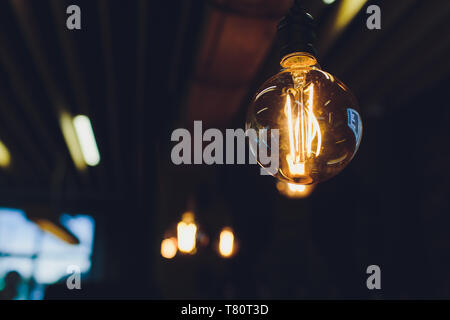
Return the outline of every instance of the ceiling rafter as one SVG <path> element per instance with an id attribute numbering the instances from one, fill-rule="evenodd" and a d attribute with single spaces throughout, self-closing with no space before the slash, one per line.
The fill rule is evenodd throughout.
<path id="1" fill-rule="evenodd" d="M 115 183 L 113 187 L 117 191 L 124 181 L 122 172 L 121 149 L 119 134 L 118 114 L 116 73 L 114 65 L 112 42 L 112 37 L 110 29 L 111 24 L 110 19 L 109 6 L 107 0 L 98 0 L 98 6 L 100 15 L 99 17 L 100 31 L 102 35 L 102 43 L 105 65 L 106 91 L 106 104 L 108 122 L 109 146 L 112 158 L 110 160 L 113 165 L 113 174 L 115 178 Z"/>
<path id="2" fill-rule="evenodd" d="M 38 139 L 41 143 L 41 151 L 42 155 L 46 151 L 51 154 L 57 154 L 57 144 L 55 140 L 52 136 L 42 116 L 38 111 L 38 107 L 34 101 L 30 89 L 31 85 L 27 82 L 23 76 L 23 72 L 14 58 L 14 54 L 9 49 L 6 39 L 0 30 L 0 61 L 8 75 L 10 82 L 11 88 L 20 104 L 30 118 L 32 124 L 35 130 L 31 130 L 38 133 Z M 29 135 L 33 135 L 35 132 L 30 132 L 30 128 L 25 131 Z M 36 160 L 40 158 L 40 156 L 36 156 Z M 45 173 L 46 167 L 43 167 Z"/>

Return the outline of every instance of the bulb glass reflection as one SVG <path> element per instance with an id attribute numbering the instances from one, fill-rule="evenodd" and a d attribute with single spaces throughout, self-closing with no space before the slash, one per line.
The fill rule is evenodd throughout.
<path id="1" fill-rule="evenodd" d="M 346 86 L 332 75 L 320 69 L 316 59 L 312 55 L 305 53 L 292 53 L 281 60 L 282 71 L 265 82 L 255 96 L 247 116 L 246 128 L 252 128 L 257 131 L 263 129 L 279 129 L 279 169 L 274 175 L 280 180 L 289 183 L 308 185 L 327 180 L 340 172 L 351 160 L 359 147 L 362 131 L 362 124 L 356 99 Z M 271 146 L 267 141 L 260 141 L 259 146 Z M 259 153 L 253 152 L 257 158 Z M 259 160 L 260 165 L 264 167 Z"/>

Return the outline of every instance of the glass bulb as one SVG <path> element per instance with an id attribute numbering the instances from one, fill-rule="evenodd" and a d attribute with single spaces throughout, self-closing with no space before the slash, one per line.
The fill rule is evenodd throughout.
<path id="1" fill-rule="evenodd" d="M 266 137 L 270 140 L 270 129 L 278 129 L 279 139 L 279 168 L 273 175 L 281 181 L 299 184 L 308 185 L 326 180 L 338 174 L 351 160 L 359 147 L 362 131 L 362 124 L 356 99 L 346 86 L 332 75 L 320 69 L 315 57 L 307 53 L 297 52 L 286 56 L 281 61 L 282 70 L 264 83 L 258 91 L 251 105 L 247 116 L 246 129 L 252 128 L 256 130 L 258 137 Z M 258 146 L 270 148 L 270 141 L 259 141 Z M 258 156 L 257 150 L 252 150 L 260 165 L 264 167 Z M 260 129 L 268 129 L 268 135 L 259 135 Z"/>

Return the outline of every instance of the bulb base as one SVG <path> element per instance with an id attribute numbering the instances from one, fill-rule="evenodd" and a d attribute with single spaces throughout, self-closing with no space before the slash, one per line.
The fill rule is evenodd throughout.
<path id="1" fill-rule="evenodd" d="M 280 21 L 278 25 L 277 36 L 280 48 L 280 58 L 282 58 L 289 54 L 296 52 L 305 52 L 317 57 L 317 52 L 313 45 L 316 38 L 314 30 L 315 28 L 315 23 L 313 18 L 305 9 L 300 6 L 299 1 L 295 1 L 294 5 L 290 10 Z"/>
<path id="2" fill-rule="evenodd" d="M 319 66 L 316 58 L 311 54 L 304 52 L 293 52 L 281 58 L 280 65 L 284 68 L 306 68 L 315 66 Z"/>

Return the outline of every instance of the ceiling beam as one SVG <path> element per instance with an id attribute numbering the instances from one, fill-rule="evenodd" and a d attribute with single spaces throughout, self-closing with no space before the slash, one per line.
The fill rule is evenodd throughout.
<path id="1" fill-rule="evenodd" d="M 106 114 L 109 132 L 109 145 L 111 152 L 111 161 L 113 165 L 113 169 L 114 183 L 113 188 L 117 191 L 123 183 L 121 152 L 121 146 L 119 134 L 118 105 L 116 74 L 114 65 L 111 29 L 110 15 L 108 1 L 106 0 L 99 0 L 98 2 L 100 27 L 105 66 L 106 90 L 106 108 L 108 111 Z"/>
<path id="2" fill-rule="evenodd" d="M 251 1 L 230 1 L 210 1 L 209 15 L 199 52 L 191 88 L 187 96 L 186 107 L 186 117 L 189 124 L 194 120 L 202 120 L 205 126 L 217 126 L 221 127 L 227 124 L 237 112 L 255 76 L 258 72 L 272 45 L 276 32 L 278 19 L 285 14 L 292 4 L 292 0 L 273 1 L 269 0 Z"/>

